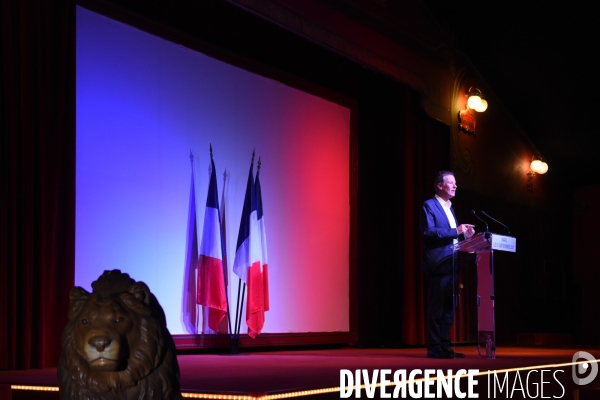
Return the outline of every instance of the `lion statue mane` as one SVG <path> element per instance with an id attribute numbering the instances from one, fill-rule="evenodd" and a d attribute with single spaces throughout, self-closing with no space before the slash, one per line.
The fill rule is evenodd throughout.
<path id="1" fill-rule="evenodd" d="M 137 399 L 181 399 L 179 368 L 176 356 L 174 342 L 167 328 L 164 311 L 145 283 L 137 282 L 118 269 L 104 272 L 92 285 L 92 294 L 80 287 L 74 287 L 70 293 L 70 306 L 67 323 L 62 334 L 62 350 L 57 371 L 61 399 L 84 399 L 88 400 Z"/>

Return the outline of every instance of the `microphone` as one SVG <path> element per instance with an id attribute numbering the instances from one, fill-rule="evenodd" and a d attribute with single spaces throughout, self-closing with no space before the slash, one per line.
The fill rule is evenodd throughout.
<path id="1" fill-rule="evenodd" d="M 476 214 L 475 210 L 472 210 L 472 214 L 478 219 L 484 223 L 486 227 L 485 235 L 486 239 L 489 237 L 489 228 L 487 222 L 481 218 Z"/>
<path id="2" fill-rule="evenodd" d="M 506 228 L 509 235 L 510 235 L 510 231 L 508 227 L 504 224 L 493 218 L 487 214 L 482 209 L 481 213 L 485 216 L 489 218 L 495 222 L 501 225 Z"/>

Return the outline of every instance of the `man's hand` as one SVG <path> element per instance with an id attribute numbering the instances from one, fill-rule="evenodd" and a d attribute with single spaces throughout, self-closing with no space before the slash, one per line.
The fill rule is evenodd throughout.
<path id="1" fill-rule="evenodd" d="M 464 234 L 467 238 L 471 237 L 475 233 L 474 229 L 474 225 L 468 224 L 462 224 L 458 226 L 457 229 L 458 234 Z"/>

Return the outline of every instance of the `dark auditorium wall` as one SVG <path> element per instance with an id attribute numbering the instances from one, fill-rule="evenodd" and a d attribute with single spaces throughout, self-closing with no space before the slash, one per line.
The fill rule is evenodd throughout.
<path id="1" fill-rule="evenodd" d="M 575 288 L 573 297 L 575 305 L 571 310 L 575 323 L 575 330 L 574 334 L 579 342 L 585 343 L 600 344 L 600 338 L 597 333 L 600 326 L 600 314 L 597 304 L 597 284 L 600 280 L 600 271 L 598 267 L 597 246 L 597 228 L 600 224 L 600 209 L 595 204 L 600 195 L 600 186 L 593 185 L 578 190 L 574 195 L 573 204 L 574 222 L 572 232 L 574 244 L 574 282 Z"/>
<path id="2" fill-rule="evenodd" d="M 451 127 L 451 168 L 455 171 L 459 188 L 454 204 L 459 219 L 475 223 L 478 231 L 485 229 L 485 225 L 471 215 L 471 210 L 484 211 L 509 227 L 511 236 L 517 237 L 517 252 L 513 254 L 495 252 L 496 324 L 498 341 L 512 343 L 524 343 L 521 339 L 531 333 L 556 334 L 576 342 L 581 338 L 576 333 L 579 322 L 575 317 L 577 307 L 577 290 L 573 273 L 573 237 L 569 234 L 573 221 L 571 202 L 560 181 L 553 176 L 551 169 L 546 175 L 528 176 L 532 156 L 541 156 L 495 96 L 492 89 L 471 72 L 467 72 L 458 79 L 457 99 Z M 489 103 L 488 111 L 476 113 L 477 127 L 475 134 L 470 134 L 458 129 L 458 111 L 465 108 L 467 89 L 476 85 L 484 92 Z M 504 227 L 489 220 L 489 230 L 503 235 L 507 233 Z"/>

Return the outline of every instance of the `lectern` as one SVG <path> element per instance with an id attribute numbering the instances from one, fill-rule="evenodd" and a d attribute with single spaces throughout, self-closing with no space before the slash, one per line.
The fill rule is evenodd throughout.
<path id="1" fill-rule="evenodd" d="M 486 358 L 486 344 L 491 353 L 491 358 L 495 358 L 495 318 L 494 303 L 495 299 L 494 294 L 494 250 L 503 251 L 516 252 L 516 238 L 488 232 L 483 232 L 473 235 L 471 238 L 461 241 L 454 245 L 454 251 L 472 253 L 476 253 L 477 309 L 477 314 L 478 334 L 477 338 L 479 355 Z"/>

